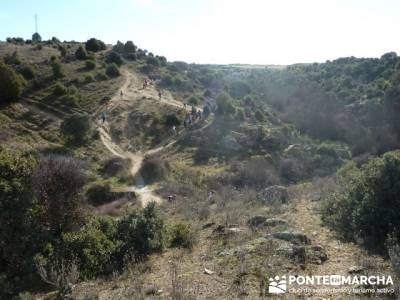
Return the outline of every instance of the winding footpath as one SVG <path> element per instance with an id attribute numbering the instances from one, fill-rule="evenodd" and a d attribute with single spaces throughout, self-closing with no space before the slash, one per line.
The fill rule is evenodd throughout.
<path id="1" fill-rule="evenodd" d="M 131 163 L 130 173 L 133 178 L 135 178 L 135 185 L 117 189 L 114 191 L 123 192 L 134 192 L 141 203 L 142 207 L 147 206 L 149 202 L 154 202 L 158 204 L 162 203 L 162 198 L 155 194 L 153 190 L 149 187 L 144 185 L 144 182 L 139 172 L 145 157 L 149 155 L 153 155 L 175 144 L 177 140 L 172 138 L 165 141 L 159 146 L 144 152 L 140 151 L 134 153 L 125 151 L 113 141 L 109 133 L 110 125 L 108 120 L 103 124 L 99 126 L 99 131 L 102 142 L 107 149 L 114 155 L 124 159 L 128 159 Z M 113 111 L 120 103 L 126 99 L 131 99 L 141 97 L 145 97 L 151 99 L 158 99 L 158 93 L 154 86 L 150 85 L 145 89 L 142 88 L 142 80 L 125 68 L 122 73 L 125 78 L 123 85 L 121 87 L 110 100 L 107 108 L 108 112 Z M 161 100 L 154 100 L 160 103 L 183 109 L 183 104 L 180 102 L 175 100 L 169 92 L 163 90 L 163 95 Z M 123 97 L 120 96 L 122 91 Z M 189 107 L 186 108 L 189 112 Z"/>

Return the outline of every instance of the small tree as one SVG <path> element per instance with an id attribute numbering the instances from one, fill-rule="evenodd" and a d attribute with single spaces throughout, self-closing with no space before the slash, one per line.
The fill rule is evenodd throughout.
<path id="1" fill-rule="evenodd" d="M 217 114 L 222 115 L 231 115 L 235 113 L 235 108 L 232 103 L 232 98 L 226 92 L 222 92 L 217 96 L 216 100 L 217 106 Z"/>
<path id="2" fill-rule="evenodd" d="M 91 124 L 90 117 L 86 114 L 73 114 L 64 120 L 61 126 L 61 131 L 64 136 L 68 142 L 75 144 L 81 144 L 87 140 L 91 132 Z"/>
<path id="3" fill-rule="evenodd" d="M 261 122 L 264 121 L 264 117 L 265 119 L 264 115 L 261 110 L 257 110 L 254 115 L 254 117 L 255 117 L 257 121 Z"/>
<path id="4" fill-rule="evenodd" d="M 52 63 L 53 77 L 57 79 L 57 78 L 61 78 L 65 76 L 65 74 L 62 66 L 61 63 L 56 60 L 55 59 Z"/>
<path id="5" fill-rule="evenodd" d="M 159 67 L 160 65 L 160 63 L 158 59 L 154 57 L 150 56 L 146 59 L 146 64 L 149 65 L 156 67 Z"/>
<path id="6" fill-rule="evenodd" d="M 124 53 L 124 44 L 122 42 L 118 41 L 117 40 L 117 44 L 113 46 L 112 50 L 115 52 L 120 53 L 120 54 Z"/>
<path id="7" fill-rule="evenodd" d="M 20 96 L 25 85 L 25 80 L 18 74 L 9 66 L 0 61 L 0 104 L 9 103 L 18 100 Z"/>
<path id="8" fill-rule="evenodd" d="M 165 120 L 165 124 L 167 127 L 178 126 L 182 123 L 181 122 L 178 117 L 174 114 L 170 114 L 166 116 Z"/>
<path id="9" fill-rule="evenodd" d="M 124 258 L 131 256 L 139 258 L 145 257 L 153 252 L 160 251 L 164 248 L 164 224 L 162 219 L 156 213 L 155 203 L 149 203 L 141 212 L 133 212 L 121 219 L 118 224 L 116 238 L 122 242 L 118 256 L 119 260 L 122 262 Z"/>
<path id="10" fill-rule="evenodd" d="M 42 40 L 42 39 L 39 33 L 37 32 L 35 32 L 32 36 L 32 41 L 35 42 L 41 42 Z"/>
<path id="11" fill-rule="evenodd" d="M 125 54 L 134 53 L 136 53 L 137 48 L 132 41 L 127 41 L 124 46 L 124 50 Z"/>
<path id="12" fill-rule="evenodd" d="M 86 69 L 91 70 L 95 69 L 96 67 L 96 62 L 93 60 L 87 60 L 86 59 L 85 64 Z"/>
<path id="13" fill-rule="evenodd" d="M 199 103 L 199 99 L 195 96 L 191 96 L 188 100 L 188 102 L 187 100 L 188 104 L 193 105 L 197 105 Z"/>
<path id="14" fill-rule="evenodd" d="M 85 60 L 87 56 L 87 53 L 85 49 L 81 46 L 79 46 L 75 53 L 75 55 L 76 59 L 81 60 Z"/>
<path id="15" fill-rule="evenodd" d="M 112 64 L 107 65 L 106 70 L 106 75 L 110 77 L 116 77 L 120 76 L 120 72 L 117 65 L 114 63 Z"/>
<path id="16" fill-rule="evenodd" d="M 121 66 L 122 62 L 122 60 L 121 56 L 117 53 L 113 51 L 109 53 L 106 58 L 106 62 L 110 64 L 114 63 L 119 66 Z"/>
<path id="17" fill-rule="evenodd" d="M 37 230 L 38 225 L 37 212 L 40 211 L 34 197 L 32 196 L 31 181 L 31 176 L 36 164 L 36 160 L 30 155 L 14 149 L 5 149 L 0 146 L 0 228 L 0 257 L 2 273 L 4 272 L 9 278 L 10 282 L 16 278 L 33 272 L 33 264 L 32 257 L 41 245 L 41 237 Z M 0 291 L 1 296 L 4 291 Z"/>
<path id="18" fill-rule="evenodd" d="M 94 39 L 96 38 L 91 38 L 85 43 L 85 47 L 87 51 L 97 52 L 106 49 L 106 45 L 100 40 Z"/>
<path id="19" fill-rule="evenodd" d="M 80 162 L 72 157 L 56 155 L 50 155 L 41 157 L 38 165 L 33 174 L 33 186 L 36 197 L 43 208 L 43 221 L 53 234 L 59 236 L 64 230 L 71 230 L 72 226 L 80 222 L 83 215 L 82 205 L 83 201 L 81 194 L 83 185 L 86 183 L 86 175 Z"/>

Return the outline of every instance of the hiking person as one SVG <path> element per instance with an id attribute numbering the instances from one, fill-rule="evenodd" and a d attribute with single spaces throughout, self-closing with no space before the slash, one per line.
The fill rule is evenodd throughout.
<path id="1" fill-rule="evenodd" d="M 106 119 L 106 113 L 104 110 L 101 114 L 102 124 L 104 124 Z"/>
<path id="2" fill-rule="evenodd" d="M 159 101 L 160 100 L 161 102 L 162 94 L 161 90 L 158 90 Z"/>
<path id="3" fill-rule="evenodd" d="M 123 95 L 123 91 L 121 90 L 120 95 L 122 100 Z"/>
<path id="4" fill-rule="evenodd" d="M 143 85 L 143 89 L 145 89 L 147 86 L 147 79 L 144 79 Z"/>
<path id="5" fill-rule="evenodd" d="M 176 127 L 174 124 L 172 128 L 174 135 L 177 135 Z"/>
<path id="6" fill-rule="evenodd" d="M 191 125 L 193 121 L 193 119 L 192 114 L 189 114 L 189 125 Z"/>

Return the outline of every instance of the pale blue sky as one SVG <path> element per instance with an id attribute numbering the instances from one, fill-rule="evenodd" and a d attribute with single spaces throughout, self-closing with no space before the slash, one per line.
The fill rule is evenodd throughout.
<path id="1" fill-rule="evenodd" d="M 0 41 L 9 36 L 19 36 L 29 39 L 34 31 L 34 13 L 39 15 L 39 32 L 45 40 L 54 36 L 64 40 L 73 40 L 84 41 L 92 36 L 110 43 L 131 40 L 136 44 L 157 54 L 164 55 L 170 60 L 183 60 L 188 62 L 205 63 L 289 64 L 303 62 L 320 62 L 345 56 L 370 57 L 378 57 L 386 52 L 393 51 L 400 52 L 400 0 L 80 0 L 0 0 Z"/>

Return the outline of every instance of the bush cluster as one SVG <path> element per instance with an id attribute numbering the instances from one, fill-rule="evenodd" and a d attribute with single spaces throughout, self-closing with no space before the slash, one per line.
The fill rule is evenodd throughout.
<path id="1" fill-rule="evenodd" d="M 85 114 L 80 114 L 76 113 L 66 118 L 63 122 L 61 126 L 61 131 L 67 142 L 74 144 L 81 144 L 87 141 L 87 140 L 90 135 L 92 128 L 92 123 L 89 115 Z"/>
<path id="2" fill-rule="evenodd" d="M 0 61 L 0 104 L 10 103 L 10 102 L 18 100 L 20 96 L 25 85 L 25 80 L 11 68 L 11 67 Z"/>
<path id="3" fill-rule="evenodd" d="M 400 228 L 400 212 L 397 208 L 400 204 L 400 199 L 398 196 L 400 193 L 400 151 L 396 151 L 387 153 L 380 157 L 371 159 L 361 167 L 357 167 L 354 163 L 350 163 L 343 167 L 339 172 L 339 178 L 340 190 L 330 194 L 324 199 L 323 212 L 323 221 L 328 225 L 338 231 L 345 237 L 351 239 L 362 239 L 366 245 L 375 248 L 383 248 L 385 240 L 390 233 L 397 232 Z"/>

